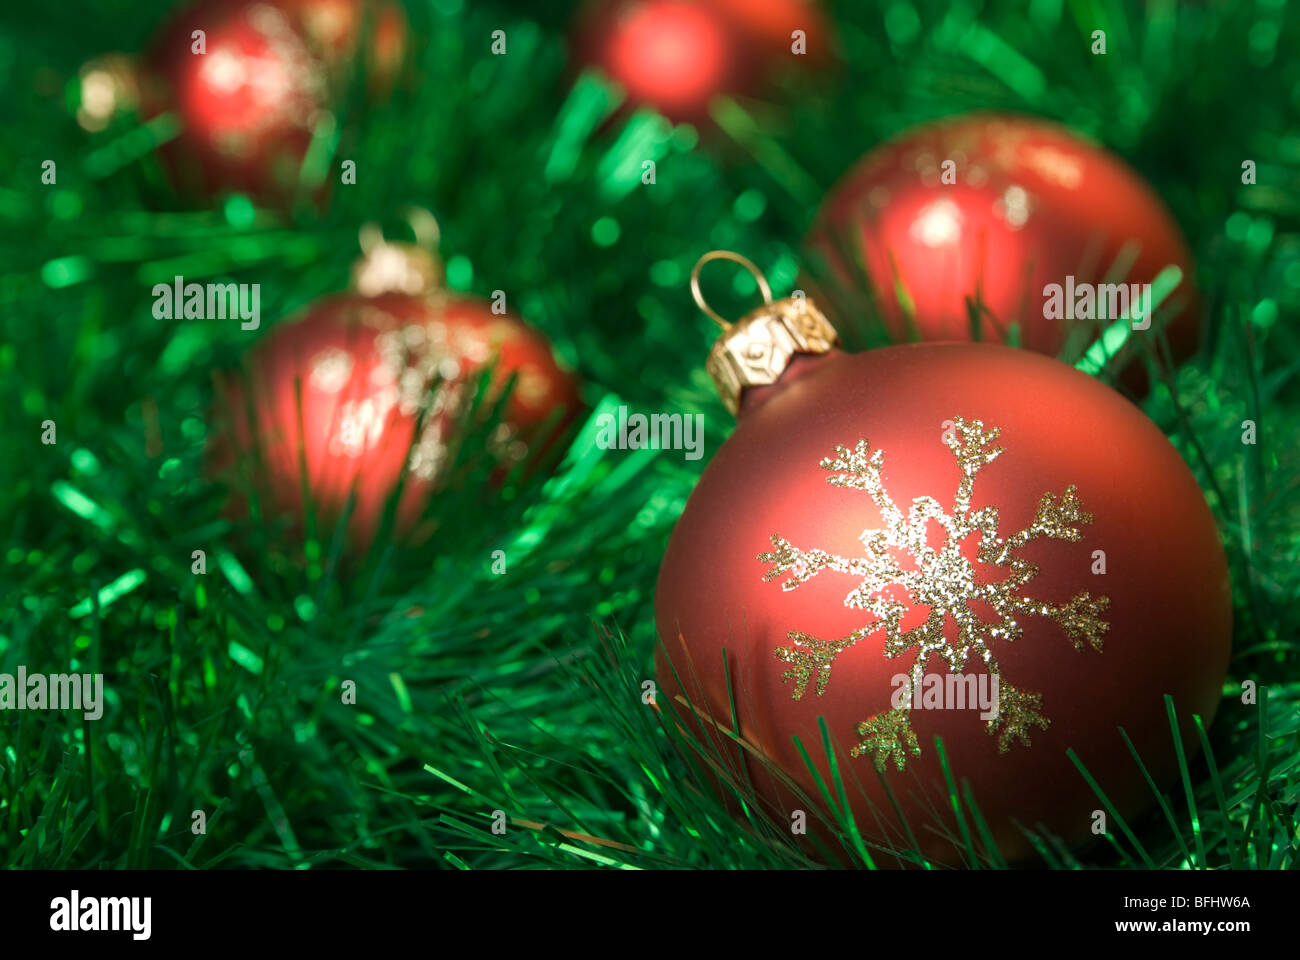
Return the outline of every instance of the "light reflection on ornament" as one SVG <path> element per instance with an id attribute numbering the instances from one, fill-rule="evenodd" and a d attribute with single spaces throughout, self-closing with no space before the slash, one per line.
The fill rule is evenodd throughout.
<path id="1" fill-rule="evenodd" d="M 1054 181 L 1066 189 L 1077 189 L 1084 175 L 1079 160 L 1075 157 L 1048 146 L 1026 148 L 1024 152 L 1024 163 L 1044 177 Z"/>
<path id="2" fill-rule="evenodd" d="M 311 387 L 326 393 L 337 393 L 347 382 L 351 374 L 353 363 L 352 359 L 346 351 L 338 348 L 332 348 L 317 355 L 311 363 L 312 370 L 310 378 Z"/>
<path id="3" fill-rule="evenodd" d="M 945 199 L 931 204 L 923 208 L 911 226 L 910 233 L 913 238 L 932 248 L 955 243 L 961 237 L 961 212 L 954 202 Z"/>
<path id="4" fill-rule="evenodd" d="M 1029 195 L 1025 189 L 1017 185 L 1008 187 L 994 206 L 995 213 L 1000 216 L 1014 229 L 1019 229 L 1028 221 L 1031 211 L 1031 203 Z"/>
<path id="5" fill-rule="evenodd" d="M 246 83 L 246 73 L 243 59 L 234 55 L 231 51 L 223 49 L 213 52 L 204 62 L 200 70 L 200 79 L 217 92 L 232 93 Z"/>

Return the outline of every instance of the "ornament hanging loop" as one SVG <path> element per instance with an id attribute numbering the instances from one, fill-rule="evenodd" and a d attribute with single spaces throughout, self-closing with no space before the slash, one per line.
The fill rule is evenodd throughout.
<path id="1" fill-rule="evenodd" d="M 773 300 L 770 286 L 764 274 L 751 260 L 733 251 L 721 250 L 714 250 L 702 255 L 693 268 L 690 278 L 690 283 L 693 299 L 700 310 L 716 322 L 724 331 L 730 329 L 732 325 L 711 308 L 704 299 L 699 280 L 702 267 L 707 263 L 714 260 L 727 260 L 738 264 L 743 267 L 755 278 L 763 297 L 765 304 L 772 304 Z"/>
<path id="2" fill-rule="evenodd" d="M 426 209 L 411 205 L 403 211 L 405 219 L 415 237 L 416 245 L 432 253 L 437 251 L 440 240 L 440 227 L 434 215 Z M 381 225 L 375 221 L 369 221 L 361 226 L 358 236 L 359 245 L 364 255 L 370 256 L 379 246 L 393 242 L 386 239 Z"/>
<path id="3" fill-rule="evenodd" d="M 701 257 L 692 270 L 690 282 L 693 297 L 699 309 L 721 326 L 723 332 L 711 349 L 706 366 L 722 400 L 733 414 L 739 414 L 742 393 L 748 387 L 774 386 L 798 354 L 826 354 L 834 348 L 838 340 L 835 330 L 823 314 L 800 293 L 774 302 L 768 280 L 748 258 L 730 251 L 714 250 Z M 727 322 L 705 302 L 699 283 L 700 272 L 705 262 L 723 258 L 741 265 L 755 277 L 764 300 L 763 304 L 731 323 Z"/>
<path id="4" fill-rule="evenodd" d="M 428 210 L 413 206 L 404 210 L 405 218 L 415 238 L 415 243 L 391 241 L 385 237 L 382 226 L 377 222 L 367 222 L 360 228 L 358 239 L 363 254 L 353 267 L 353 288 L 364 295 L 371 296 L 394 292 L 410 295 L 430 295 L 441 286 L 443 274 L 442 264 L 437 251 L 441 233 L 436 218 Z"/>

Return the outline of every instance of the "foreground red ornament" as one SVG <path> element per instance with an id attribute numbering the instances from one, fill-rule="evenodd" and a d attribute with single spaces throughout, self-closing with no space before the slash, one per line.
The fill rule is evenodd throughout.
<path id="1" fill-rule="evenodd" d="M 795 744 L 798 737 L 826 783 L 832 783 L 817 719 L 824 716 L 858 829 L 869 841 L 955 866 L 965 859 L 935 739 L 940 737 L 955 784 L 966 779 L 1003 857 L 1019 861 L 1033 852 L 1016 823 L 1077 843 L 1088 838 L 1101 803 L 1065 753 L 1071 748 L 1126 818 L 1154 801 L 1117 728 L 1123 726 L 1157 783 L 1168 784 L 1177 766 L 1163 695 L 1173 695 L 1187 752 L 1198 749 L 1190 716 L 1213 719 L 1232 641 L 1230 584 L 1218 532 L 1195 479 L 1168 440 L 1136 407 L 1104 384 L 1053 359 L 993 344 L 916 344 L 846 355 L 835 348 L 836 333 L 812 303 L 791 299 L 767 304 L 728 328 L 710 356 L 709 369 L 740 422 L 705 470 L 669 540 L 656 591 L 656 621 L 667 655 L 699 714 L 731 729 L 734 702 L 737 731 L 780 775 L 748 754 L 749 777 L 779 823 L 819 805 L 820 793 Z M 657 675 L 682 723 L 693 721 L 673 699 L 681 690 L 661 654 Z M 888 781 L 911 833 L 894 813 L 884 782 Z M 779 783 L 786 775 L 811 801 Z"/>
<path id="2" fill-rule="evenodd" d="M 1155 192 L 1123 161 L 1063 127 L 1035 118 L 977 113 L 922 125 L 870 151 L 828 195 L 807 240 L 831 267 L 834 284 L 873 301 L 890 336 L 897 341 L 976 340 L 966 298 L 978 297 L 986 309 L 977 339 L 1018 343 L 1041 353 L 1077 359 L 1118 317 L 1120 293 L 1128 304 L 1130 289 L 1101 291 L 1110 316 L 1100 318 L 1095 288 L 1103 284 L 1151 284 L 1165 267 L 1175 266 L 1182 276 L 1149 330 L 1132 330 L 1120 368 L 1144 338 L 1154 350 L 1156 329 L 1163 325 L 1175 360 L 1194 353 L 1201 330 L 1191 253 L 1176 223 Z M 1044 290 L 1054 283 L 1063 297 L 1054 303 Z"/>
<path id="3" fill-rule="evenodd" d="M 827 31 L 817 7 L 793 0 L 758 5 L 726 0 L 616 0 L 591 6 L 581 22 L 576 43 L 581 63 L 598 66 L 625 90 L 630 104 L 651 106 L 674 121 L 700 122 L 707 117 L 710 102 L 720 94 L 752 94 L 763 78 L 781 66 L 824 58 Z M 800 54 L 793 51 L 795 30 L 804 33 Z"/>
<path id="4" fill-rule="evenodd" d="M 227 191 L 241 191 L 265 202 L 286 200 L 296 188 L 300 169 L 319 124 L 325 120 L 355 60 L 364 26 L 370 25 L 364 66 L 373 92 L 389 87 L 404 54 L 408 27 L 400 9 L 391 3 L 366 0 L 204 0 L 185 7 L 163 28 L 141 65 L 134 66 L 140 106 L 147 118 L 171 112 L 180 125 L 178 135 L 162 148 L 161 156 L 178 190 L 205 198 Z M 105 80 L 116 76 L 97 68 L 82 80 L 83 95 L 105 100 Z M 118 95 L 116 106 L 134 106 L 129 97 Z"/>
<path id="5" fill-rule="evenodd" d="M 222 434 L 218 461 L 235 461 L 254 471 L 253 482 L 277 510 L 303 517 L 301 454 L 313 504 L 324 530 L 340 518 L 353 488 L 358 496 L 348 527 L 352 542 L 364 550 L 377 532 L 388 497 L 401 479 L 405 484 L 396 515 L 395 537 L 419 540 L 418 516 L 441 480 L 460 439 L 458 433 L 476 376 L 493 364 L 490 395 L 497 395 L 515 377 L 500 423 L 490 438 L 490 453 L 503 468 L 535 460 L 566 427 L 580 407 L 576 380 L 557 366 L 547 340 L 513 315 L 494 313 L 492 303 L 440 289 L 436 262 L 423 248 L 385 242 L 374 245 L 353 275 L 357 291 L 326 298 L 277 328 L 253 348 L 246 375 L 225 385 L 224 404 L 234 438 Z"/>

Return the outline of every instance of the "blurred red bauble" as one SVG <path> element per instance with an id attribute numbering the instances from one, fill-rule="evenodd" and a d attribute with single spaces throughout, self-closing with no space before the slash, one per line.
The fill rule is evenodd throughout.
<path id="1" fill-rule="evenodd" d="M 318 522 L 329 524 L 339 519 L 354 486 L 358 497 L 348 526 L 351 542 L 363 549 L 374 540 L 389 495 L 404 476 L 394 536 L 418 539 L 417 518 L 442 479 L 456 447 L 477 376 L 492 366 L 488 403 L 515 377 L 499 423 L 489 436 L 488 452 L 502 473 L 516 463 L 535 463 L 578 412 L 577 381 L 557 366 L 548 341 L 513 315 L 493 313 L 491 302 L 404 282 L 376 290 L 374 282 L 398 264 L 397 276 L 429 278 L 427 253 L 386 242 L 373 251 L 356 274 L 358 292 L 331 296 L 312 305 L 298 318 L 282 324 L 253 347 L 245 376 L 223 385 L 223 403 L 233 438 L 221 433 L 214 460 L 220 469 L 237 462 L 253 469 L 252 483 L 280 511 L 303 516 L 300 450 Z M 297 382 L 301 384 L 301 431 L 299 427 Z M 428 407 L 418 438 L 416 432 L 423 407 Z M 418 264 L 413 273 L 400 260 Z"/>
<path id="2" fill-rule="evenodd" d="M 405 47 L 406 21 L 392 4 L 352 0 L 203 0 L 182 10 L 162 31 L 145 59 L 143 107 L 147 117 L 173 110 L 181 126 L 177 137 L 162 147 L 162 157 L 179 190 L 206 197 L 226 191 L 242 191 L 262 201 L 281 201 L 292 195 L 302 163 L 318 124 L 325 118 L 354 59 L 363 24 L 369 22 L 371 31 L 366 60 L 372 87 L 380 88 L 390 83 Z"/>
<path id="3" fill-rule="evenodd" d="M 823 60 L 830 54 L 827 48 L 829 28 L 818 5 L 811 0 L 767 0 L 759 4 L 751 0 L 707 0 L 707 5 L 724 12 L 753 45 L 756 51 L 768 58 L 800 62 L 795 58 L 806 57 L 810 62 Z M 796 55 L 794 49 L 796 31 L 802 31 L 805 52 Z"/>
<path id="4" fill-rule="evenodd" d="M 1157 312 L 1151 329 L 1131 331 L 1128 356 L 1163 323 L 1175 361 L 1193 354 L 1200 336 L 1199 304 L 1190 252 L 1177 224 L 1154 191 L 1120 159 L 1061 126 L 1033 118 L 979 113 L 922 125 L 870 151 L 827 196 L 807 240 L 810 248 L 825 258 L 836 286 L 874 299 L 889 335 L 897 341 L 973 340 L 967 297 L 977 297 L 990 313 L 982 316 L 980 339 L 1006 342 L 1014 324 L 1022 347 L 1075 360 L 1118 316 L 1099 320 L 1095 304 L 1045 317 L 1047 284 L 1072 285 L 1075 291 L 1108 283 L 1149 284 L 1171 264 L 1182 272 L 1181 281 Z M 1122 354 L 1115 369 L 1128 362 Z"/>
<path id="5" fill-rule="evenodd" d="M 674 121 L 698 122 L 707 117 L 710 102 L 720 94 L 750 94 L 782 60 L 817 59 L 824 51 L 825 23 L 812 5 L 786 0 L 769 6 L 739 3 L 734 0 L 615 0 L 590 6 L 579 26 L 577 45 L 580 62 L 598 67 L 625 90 L 630 104 L 651 106 Z M 793 30 L 804 30 L 807 53 L 796 56 L 791 49 Z"/>
<path id="6" fill-rule="evenodd" d="M 1015 822 L 1077 843 L 1087 838 L 1101 803 L 1065 753 L 1071 747 L 1126 818 L 1153 803 L 1153 796 L 1116 727 L 1124 727 L 1155 781 L 1166 785 L 1178 768 L 1163 695 L 1173 695 L 1188 753 L 1197 750 L 1192 713 L 1209 722 L 1217 707 L 1231 644 L 1231 596 L 1224 551 L 1200 488 L 1175 449 L 1142 412 L 1106 385 L 1056 360 L 994 344 L 914 344 L 847 355 L 834 347 L 835 332 L 811 303 L 790 299 L 757 310 L 729 329 L 710 357 L 710 372 L 740 416 L 736 430 L 710 461 L 672 533 L 654 599 L 659 635 L 697 713 L 732 728 L 818 805 L 820 794 L 792 738 L 798 737 L 826 783 L 832 783 L 817 719 L 824 716 L 858 829 L 870 840 L 956 866 L 962 847 L 934 737 L 940 736 L 955 783 L 965 778 L 1004 858 L 1021 861 L 1033 850 Z M 747 751 L 750 780 L 779 822 L 810 808 Z M 674 699 L 682 690 L 661 655 L 657 674 L 682 724 L 694 722 Z M 909 841 L 882 785 L 887 780 L 916 841 Z"/>

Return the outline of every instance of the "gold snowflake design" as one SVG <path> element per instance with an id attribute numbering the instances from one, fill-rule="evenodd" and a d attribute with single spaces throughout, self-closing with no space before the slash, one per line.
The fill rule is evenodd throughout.
<path id="1" fill-rule="evenodd" d="M 1082 538 L 1078 525 L 1092 523 L 1092 515 L 1084 512 L 1072 484 L 1061 495 L 1043 494 L 1031 525 L 1005 539 L 1000 538 L 998 508 L 991 506 L 970 510 L 976 474 L 1006 451 L 993 444 L 1002 431 L 972 419 L 954 418 L 942 441 L 953 451 L 961 476 L 950 513 L 929 495 L 914 498 L 906 516 L 890 497 L 883 482 L 884 450 L 869 451 L 868 441 L 860 438 L 854 451 L 837 444 L 834 455 L 820 461 L 831 486 L 865 491 L 881 511 L 885 529 L 866 529 L 860 536 L 866 556 L 846 558 L 815 549 L 801 550 L 776 533 L 771 538 L 774 549 L 757 557 L 772 566 L 763 576 L 767 582 L 786 574 L 782 589 L 789 592 L 825 570 L 856 576 L 861 582 L 845 597 L 845 606 L 873 614 L 875 619 L 841 639 L 827 641 L 795 630 L 787 634 L 793 645 L 776 649 L 775 656 L 788 665 L 782 680 L 793 683 L 793 699 L 800 700 L 814 677 L 818 696 L 826 690 L 835 657 L 883 629 L 885 657 L 897 658 L 912 650 L 911 683 L 904 688 L 901 705 L 861 722 L 856 729 L 862 740 L 850 751 L 854 757 L 869 753 L 879 770 L 892 760 L 900 771 L 921 749 L 910 721 L 911 700 L 932 654 L 942 657 L 950 674 L 960 673 L 972 652 L 980 656 L 989 674 L 999 677 L 997 702 L 985 726 L 1004 754 L 1017 739 L 1028 747 L 1031 727 L 1046 729 L 1050 722 L 1042 713 L 1042 694 L 1017 689 L 1002 679 L 990 644 L 1017 639 L 1024 633 L 1018 618 L 1033 615 L 1056 621 L 1079 651 L 1087 644 L 1100 653 L 1108 623 L 1100 617 L 1110 598 L 1082 592 L 1062 604 L 1031 598 L 1021 591 L 1041 570 L 1014 553 L 1027 543 L 1042 538 L 1077 542 Z M 961 548 L 969 535 L 979 534 L 978 561 L 1007 571 L 1004 579 L 982 583 Z M 900 628 L 904 615 L 912 606 L 929 608 L 927 620 L 909 630 Z M 937 523 L 947 536 L 938 548 L 927 543 L 929 521 Z M 980 601 L 995 612 L 997 618 L 986 622 L 970 608 L 971 601 Z M 905 589 L 912 599 L 907 605 L 888 594 L 894 585 Z M 950 617 L 955 625 L 956 640 L 945 636 L 944 625 Z M 913 563 L 901 563 L 898 556 L 910 557 Z"/>

